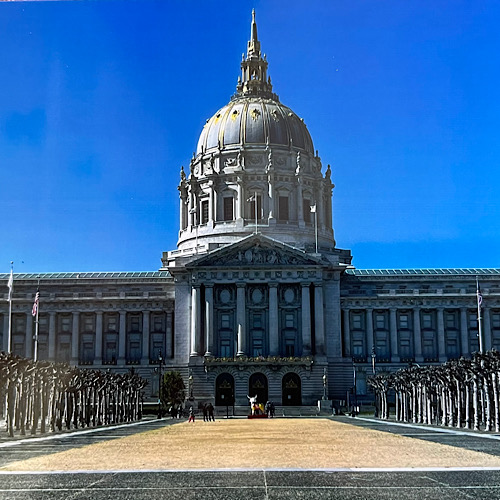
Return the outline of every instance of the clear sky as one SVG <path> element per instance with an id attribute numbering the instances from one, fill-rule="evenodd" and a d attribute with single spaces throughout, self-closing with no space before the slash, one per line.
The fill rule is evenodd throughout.
<path id="1" fill-rule="evenodd" d="M 500 1 L 381 0 L 377 1 L 342 0 L 138 1 L 110 1 L 68 2 L 8 2 L 0 4 L 0 211 L 0 272 L 8 272 L 13 259 L 15 272 L 92 271 L 135 271 L 159 269 L 162 251 L 175 249 L 178 229 L 178 185 L 180 165 L 187 166 L 205 121 L 229 100 L 235 89 L 241 57 L 250 34 L 251 8 L 256 8 L 259 37 L 269 62 L 269 73 L 281 101 L 305 120 L 324 166 L 332 164 L 334 188 L 334 227 L 338 247 L 352 249 L 354 266 L 368 268 L 500 267 L 500 29 Z"/>

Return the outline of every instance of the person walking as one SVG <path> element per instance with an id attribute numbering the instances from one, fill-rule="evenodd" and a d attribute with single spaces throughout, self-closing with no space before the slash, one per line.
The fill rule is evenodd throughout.
<path id="1" fill-rule="evenodd" d="M 214 408 L 211 402 L 207 405 L 208 417 L 208 421 L 215 421 L 214 414 Z"/>
<path id="2" fill-rule="evenodd" d="M 203 420 L 205 421 L 209 421 L 208 405 L 207 404 L 203 404 L 202 408 L 203 416 Z"/>
<path id="3" fill-rule="evenodd" d="M 189 410 L 189 417 L 188 422 L 195 422 L 195 418 L 194 409 L 192 405 Z"/>

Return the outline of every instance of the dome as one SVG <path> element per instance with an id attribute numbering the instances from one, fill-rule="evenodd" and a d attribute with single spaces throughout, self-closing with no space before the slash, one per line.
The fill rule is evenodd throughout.
<path id="1" fill-rule="evenodd" d="M 259 96 L 249 96 L 236 97 L 212 116 L 204 127 L 199 139 L 196 154 L 209 153 L 211 149 L 222 148 L 262 146 L 288 146 L 314 154 L 312 139 L 303 120 L 296 115 L 291 109 L 276 100 Z"/>

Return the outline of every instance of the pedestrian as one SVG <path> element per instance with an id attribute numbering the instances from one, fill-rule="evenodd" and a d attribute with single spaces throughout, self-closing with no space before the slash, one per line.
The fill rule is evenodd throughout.
<path id="1" fill-rule="evenodd" d="M 271 410 L 271 406 L 270 401 L 267 401 L 265 405 L 265 412 L 268 417 L 270 417 Z"/>
<path id="2" fill-rule="evenodd" d="M 189 417 L 188 422 L 195 422 L 195 418 L 193 406 L 191 406 L 189 410 Z"/>
<path id="3" fill-rule="evenodd" d="M 208 417 L 208 421 L 215 421 L 214 414 L 214 408 L 211 402 L 207 405 Z"/>
<path id="4" fill-rule="evenodd" d="M 205 421 L 209 421 L 208 411 L 208 407 L 207 404 L 203 404 L 202 408 L 203 416 L 203 420 Z"/>
<path id="5" fill-rule="evenodd" d="M 275 414 L 275 406 L 273 401 L 271 401 L 270 404 L 270 412 L 271 418 L 274 418 Z"/>

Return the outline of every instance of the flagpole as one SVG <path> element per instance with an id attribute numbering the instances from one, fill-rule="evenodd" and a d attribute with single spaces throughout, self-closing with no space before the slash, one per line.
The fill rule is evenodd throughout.
<path id="1" fill-rule="evenodd" d="M 318 251 L 318 234 L 317 215 L 317 207 L 314 213 L 315 217 L 315 252 L 317 255 Z M 316 205 L 315 206 L 316 208 Z"/>
<path id="2" fill-rule="evenodd" d="M 36 297 L 35 296 L 36 312 L 35 326 L 34 347 L 34 355 L 33 360 L 36 362 L 38 359 L 38 343 L 39 321 L 39 285 L 40 281 L 38 278 L 38 283 Z"/>
<path id="3" fill-rule="evenodd" d="M 476 294 L 477 302 L 477 309 L 478 325 L 478 329 L 479 349 L 480 353 L 484 353 L 483 349 L 482 328 L 481 307 L 482 303 L 482 296 L 480 290 L 478 281 L 478 277 L 476 275 L 476 280 L 477 290 Z"/>
<path id="4" fill-rule="evenodd" d="M 257 197 L 257 192 L 254 193 L 255 201 L 254 199 L 255 213 L 255 232 L 257 235 L 258 231 L 258 216 Z"/>
<path id="5" fill-rule="evenodd" d="M 11 261 L 11 270 L 9 280 L 9 296 L 8 294 L 9 302 L 9 317 L 8 328 L 7 353 L 10 354 L 12 349 L 12 309 L 13 287 L 13 261 Z"/>

